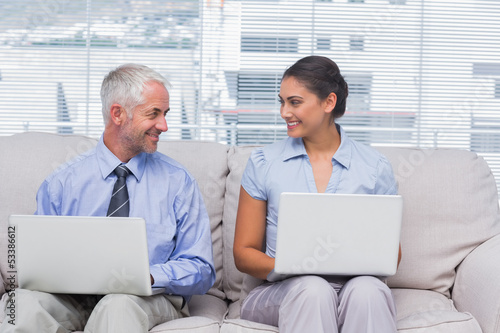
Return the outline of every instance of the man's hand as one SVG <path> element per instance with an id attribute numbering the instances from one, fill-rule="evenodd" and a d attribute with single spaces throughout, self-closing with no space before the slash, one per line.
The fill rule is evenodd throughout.
<path id="1" fill-rule="evenodd" d="M 151 285 L 155 284 L 154 283 L 154 279 L 152 275 L 150 273 Z"/>

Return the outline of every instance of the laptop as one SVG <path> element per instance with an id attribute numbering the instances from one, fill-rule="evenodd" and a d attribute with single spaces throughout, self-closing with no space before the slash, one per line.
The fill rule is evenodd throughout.
<path id="1" fill-rule="evenodd" d="M 100 295 L 118 293 L 147 296 L 164 292 L 164 288 L 155 288 L 151 286 L 145 221 L 141 218 L 60 216 L 24 215 L 10 215 L 9 222 L 16 232 L 16 271 L 19 287 L 25 289 L 42 291 L 50 293 L 79 294 L 91 294 Z"/>
<path id="2" fill-rule="evenodd" d="M 286 192 L 281 194 L 279 205 L 277 235 L 274 271 L 268 276 L 268 280 L 275 281 L 291 276 L 305 274 L 346 276 L 369 275 L 384 277 L 396 274 L 401 228 L 403 201 L 401 196 L 397 195 L 336 194 L 316 193 L 290 193 Z"/>

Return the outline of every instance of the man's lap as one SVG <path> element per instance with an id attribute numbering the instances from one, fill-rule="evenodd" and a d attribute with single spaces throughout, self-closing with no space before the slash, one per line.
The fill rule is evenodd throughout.
<path id="1" fill-rule="evenodd" d="M 102 325 L 104 319 L 113 316 L 117 319 L 130 320 L 140 316 L 146 318 L 149 323 L 147 325 L 152 327 L 160 323 L 189 315 L 186 307 L 181 309 L 183 302 L 181 296 L 172 296 L 163 294 L 144 297 L 121 294 L 97 295 L 83 295 L 53 294 L 16 288 L 16 304 L 18 309 L 17 314 L 16 327 L 20 329 L 22 327 L 32 325 L 36 322 L 43 327 L 51 327 L 59 325 L 69 331 L 78 330 L 83 330 L 87 324 L 94 327 Z M 1 330 L 10 331 L 5 322 Z"/>

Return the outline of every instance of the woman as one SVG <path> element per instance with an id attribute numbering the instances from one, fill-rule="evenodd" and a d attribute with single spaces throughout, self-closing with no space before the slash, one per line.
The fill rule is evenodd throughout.
<path id="1" fill-rule="evenodd" d="M 373 149 L 350 140 L 335 120 L 344 114 L 348 88 L 336 64 L 326 57 L 310 56 L 300 60 L 284 72 L 279 95 L 281 117 L 286 121 L 288 138 L 284 140 L 253 151 L 242 178 L 234 245 L 234 254 L 236 266 L 240 271 L 264 280 L 273 269 L 276 240 L 277 214 L 280 192 L 366 193 L 371 194 L 397 194 L 397 187 L 391 167 L 386 158 Z M 390 289 L 379 279 L 369 276 L 352 277 L 324 277 L 306 275 L 289 278 L 278 282 L 266 282 L 252 290 L 242 304 L 241 318 L 277 326 L 281 332 L 377 332 L 396 332 L 395 307 Z"/>

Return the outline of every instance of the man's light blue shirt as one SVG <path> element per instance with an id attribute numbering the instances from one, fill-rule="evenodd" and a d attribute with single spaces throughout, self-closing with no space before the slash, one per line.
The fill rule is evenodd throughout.
<path id="1" fill-rule="evenodd" d="M 132 158 L 126 165 L 132 174 L 126 178 L 130 201 L 130 217 L 143 217 L 146 221 L 150 270 L 155 282 L 154 287 L 166 287 L 166 293 L 188 297 L 194 294 L 204 294 L 214 284 L 215 276 L 209 220 L 196 180 L 178 162 L 160 153 L 156 152 L 152 154 L 142 153 Z M 39 188 L 37 195 L 37 210 L 35 214 L 45 215 L 106 216 L 107 211 L 116 177 L 113 171 L 121 162 L 105 145 L 102 137 L 95 148 L 62 166 L 48 177 Z"/>
<path id="2" fill-rule="evenodd" d="M 263 147 L 258 148 L 253 151 L 248 162 L 241 181 L 243 187 L 247 193 L 255 199 L 267 201 L 266 246 L 266 253 L 273 258 L 275 253 L 277 222 L 279 200 L 281 192 L 302 192 L 317 193 L 312 167 L 302 139 L 290 137 L 282 141 Z M 341 137 L 341 144 L 332 159 L 333 170 L 325 192 L 330 193 L 363 194 L 383 194 L 392 195 L 397 194 L 397 185 L 391 165 L 385 157 L 373 148 L 358 143 L 348 138 L 341 126 L 336 125 Z"/>

